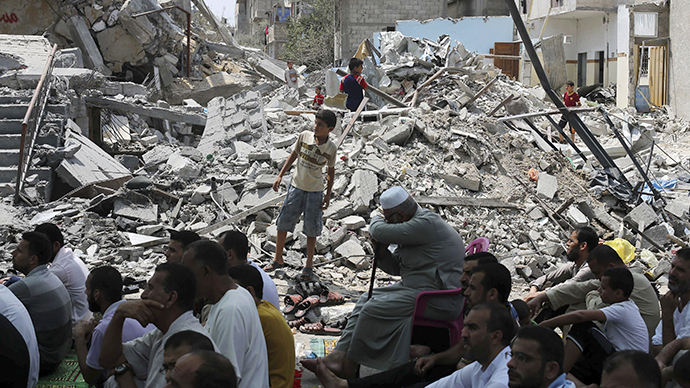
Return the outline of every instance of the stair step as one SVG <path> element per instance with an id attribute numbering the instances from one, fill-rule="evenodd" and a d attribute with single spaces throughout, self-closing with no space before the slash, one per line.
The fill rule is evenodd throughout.
<path id="1" fill-rule="evenodd" d="M 19 149 L 21 142 L 21 134 L 0 134 L 0 149 Z M 36 144 L 48 144 L 56 147 L 59 146 L 59 137 L 54 134 L 50 134 L 36 139 Z"/>
<path id="2" fill-rule="evenodd" d="M 17 175 L 17 167 L 15 164 L 14 166 L 0 167 L 0 183 L 9 183 L 16 179 Z M 49 180 L 51 173 L 51 167 L 35 167 L 30 169 L 29 170 L 27 176 L 38 174 L 40 180 Z"/>
<path id="3" fill-rule="evenodd" d="M 0 104 L 12 104 L 23 103 L 28 104 L 31 100 L 32 96 L 0 96 Z"/>
<path id="4" fill-rule="evenodd" d="M 28 102 L 24 104 L 0 104 L 0 119 L 23 119 L 29 106 Z M 62 104 L 47 104 L 46 107 L 46 111 L 49 112 L 61 114 L 66 114 L 66 105 Z"/>
<path id="5" fill-rule="evenodd" d="M 0 134 L 21 134 L 21 127 L 22 119 L 0 119 Z M 61 120 L 44 120 L 42 125 L 55 125 L 59 126 L 63 124 Z"/>

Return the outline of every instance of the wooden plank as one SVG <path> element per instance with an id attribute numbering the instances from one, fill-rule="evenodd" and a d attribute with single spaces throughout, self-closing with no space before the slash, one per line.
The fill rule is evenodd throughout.
<path id="1" fill-rule="evenodd" d="M 156 107 L 145 107 L 108 98 L 96 97 L 87 97 L 86 102 L 87 106 L 115 110 L 137 114 L 141 116 L 156 118 L 170 121 L 183 122 L 194 125 L 205 126 L 206 122 L 206 117 L 202 115 L 179 112 L 171 109 Z"/>
<path id="2" fill-rule="evenodd" d="M 377 88 L 369 84 L 366 90 L 371 93 L 380 97 L 386 101 L 396 106 L 405 108 L 407 105 L 391 96 Z M 349 74 L 339 68 L 336 73 L 343 77 Z"/>
<path id="3" fill-rule="evenodd" d="M 419 196 L 414 197 L 415 201 L 420 204 L 427 204 L 439 206 L 472 206 L 492 208 L 501 208 L 522 209 L 522 206 L 518 204 L 504 202 L 496 199 L 488 198 L 458 197 L 438 197 Z"/>
<path id="4" fill-rule="evenodd" d="M 529 113 L 518 115 L 503 117 L 497 119 L 497 121 L 508 121 L 527 118 L 549 115 L 561 114 L 560 110 L 552 110 L 550 111 L 545 111 Z M 582 107 L 580 108 L 571 108 L 567 110 L 574 113 L 578 113 L 595 111 L 598 108 L 590 107 Z"/>
<path id="5" fill-rule="evenodd" d="M 275 205 L 286 199 L 287 193 L 278 196 L 260 204 L 236 214 L 225 220 L 198 231 L 198 235 L 202 235 L 210 233 L 222 227 L 242 220 L 248 216 L 256 213 L 264 209 Z"/>
<path id="6" fill-rule="evenodd" d="M 496 113 L 505 105 L 511 100 L 516 97 L 511 93 L 511 94 L 494 108 L 487 116 L 491 117 Z"/>
<path id="7" fill-rule="evenodd" d="M 462 106 L 468 106 L 471 104 L 489 89 L 498 79 L 498 77 L 494 77 L 489 83 L 476 94 L 466 103 Z"/>
<path id="8" fill-rule="evenodd" d="M 349 132 L 366 105 L 369 99 L 366 97 L 364 97 L 357 109 L 355 113 L 346 127 L 338 140 L 336 144 L 337 149 L 339 149 L 343 142 L 345 138 Z"/>

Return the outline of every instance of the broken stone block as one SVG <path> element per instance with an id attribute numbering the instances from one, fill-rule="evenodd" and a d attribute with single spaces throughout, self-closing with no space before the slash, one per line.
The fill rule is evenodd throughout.
<path id="1" fill-rule="evenodd" d="M 217 193 L 222 197 L 224 203 L 228 204 L 229 203 L 233 203 L 237 200 L 238 196 L 234 189 L 233 184 L 229 183 L 225 183 L 217 189 Z"/>
<path id="2" fill-rule="evenodd" d="M 641 204 L 636 207 L 629 213 L 625 216 L 624 220 L 630 223 L 639 229 L 641 225 L 644 225 L 644 229 L 654 224 L 657 220 L 657 216 L 653 208 L 646 202 L 642 202 Z"/>
<path id="3" fill-rule="evenodd" d="M 380 173 L 384 171 L 386 166 L 385 162 L 376 156 L 372 155 L 368 155 L 363 158 L 359 160 L 359 164 L 362 168 L 370 170 L 376 173 Z"/>
<path id="4" fill-rule="evenodd" d="M 124 217 L 131 219 L 139 220 L 145 223 L 156 223 L 158 219 L 158 204 L 146 204 L 148 205 L 129 203 L 119 198 L 114 201 L 113 215 Z"/>
<path id="5" fill-rule="evenodd" d="M 539 174 L 537 186 L 537 194 L 545 197 L 552 200 L 554 196 L 558 189 L 558 182 L 556 177 L 543 172 Z"/>
<path id="6" fill-rule="evenodd" d="M 665 259 L 661 260 L 660 260 L 658 264 L 648 272 L 652 275 L 653 280 L 655 280 L 661 276 L 670 272 L 671 268 L 671 264 L 670 260 Z"/>
<path id="7" fill-rule="evenodd" d="M 349 216 L 342 219 L 341 222 L 344 227 L 348 230 L 356 230 L 361 228 L 365 226 L 366 222 L 364 218 L 363 217 L 352 215 L 354 216 Z"/>
<path id="8" fill-rule="evenodd" d="M 261 174 L 254 179 L 254 183 L 256 184 L 256 188 L 260 189 L 263 188 L 271 188 L 276 179 L 277 179 L 278 175 L 270 174 Z"/>
<path id="9" fill-rule="evenodd" d="M 384 132 L 379 136 L 389 144 L 393 143 L 394 144 L 403 145 L 407 139 L 411 136 L 414 126 L 415 120 L 408 117 L 400 117 L 396 118 L 393 116 L 388 116 L 381 124 Z"/>
<path id="10" fill-rule="evenodd" d="M 120 64 L 129 63 L 135 66 L 146 63 L 146 54 L 140 42 L 126 30 L 119 25 L 115 25 L 96 34 L 96 35 L 103 58 L 107 62 L 118 63 Z"/>
<path id="11" fill-rule="evenodd" d="M 115 159 L 119 162 L 125 167 L 129 170 L 133 172 L 139 168 L 139 159 L 137 156 L 133 155 L 129 155 L 119 154 L 120 155 L 115 155 Z"/>
<path id="12" fill-rule="evenodd" d="M 338 220 L 345 217 L 353 214 L 354 210 L 352 205 L 349 201 L 343 200 L 339 200 L 330 203 L 329 207 L 323 211 L 323 219 L 331 219 Z"/>
<path id="13" fill-rule="evenodd" d="M 206 199 L 210 197 L 211 187 L 212 186 L 204 184 L 196 188 L 192 195 L 190 200 L 193 205 L 198 205 L 206 201 Z"/>
<path id="14" fill-rule="evenodd" d="M 672 227 L 669 232 L 669 228 L 666 223 L 646 229 L 644 232 L 645 235 L 657 244 L 662 247 L 669 242 L 667 235 L 673 233 Z M 641 244 L 642 249 L 648 249 L 654 246 L 647 240 L 642 237 Z"/>
<path id="15" fill-rule="evenodd" d="M 118 255 L 125 260 L 130 261 L 138 261 L 141 256 L 143 255 L 144 251 L 144 247 L 123 247 L 118 249 Z"/>
<path id="16" fill-rule="evenodd" d="M 275 148 L 281 148 L 288 147 L 294 144 L 297 140 L 298 136 L 294 134 L 290 134 L 286 136 L 274 136 L 272 139 L 272 143 Z"/>
<path id="17" fill-rule="evenodd" d="M 144 147 L 148 147 L 157 144 L 159 141 L 158 137 L 154 135 L 150 136 L 142 137 L 139 141 Z"/>
<path id="18" fill-rule="evenodd" d="M 278 233 L 276 224 L 269 225 L 266 229 L 267 238 L 271 241 L 275 243 L 277 240 L 277 233 Z M 286 238 L 286 243 L 293 241 L 294 237 L 294 233 L 288 232 Z"/>
<path id="19" fill-rule="evenodd" d="M 368 261 L 366 257 L 366 254 L 361 246 L 357 241 L 350 239 L 342 244 L 336 248 L 334 252 L 336 257 L 344 257 L 348 263 L 352 265 L 358 270 L 364 268 L 368 265 Z"/>
<path id="20" fill-rule="evenodd" d="M 171 168 L 172 173 L 179 176 L 183 178 L 189 179 L 198 177 L 201 171 L 201 167 L 196 163 L 190 159 L 181 155 L 182 154 L 178 151 L 168 157 L 167 163 Z"/>
<path id="21" fill-rule="evenodd" d="M 690 197 L 680 197 L 675 199 L 669 203 L 665 206 L 665 210 L 670 213 L 683 220 L 687 218 L 690 207 Z"/>
<path id="22" fill-rule="evenodd" d="M 270 158 L 273 166 L 279 169 L 281 169 L 285 162 L 286 162 L 290 155 L 291 154 L 283 149 L 272 149 L 270 153 Z"/>
<path id="23" fill-rule="evenodd" d="M 575 228 L 580 227 L 587 226 L 589 222 L 588 218 L 576 207 L 572 204 L 568 209 L 566 214 L 571 223 Z"/>
<path id="24" fill-rule="evenodd" d="M 143 225 L 136 228 L 136 234 L 147 235 L 149 236 L 163 229 L 163 225 Z"/>
<path id="25" fill-rule="evenodd" d="M 362 170 L 356 170 L 352 176 L 351 182 L 354 186 L 354 189 L 350 197 L 355 213 L 364 213 L 368 212 L 370 203 L 374 198 L 374 196 L 377 192 L 378 188 L 378 178 L 372 171 Z"/>
<path id="26" fill-rule="evenodd" d="M 542 218 L 546 216 L 545 215 L 543 211 L 538 207 L 534 207 L 528 214 L 528 216 L 534 220 L 537 220 Z"/>
<path id="27" fill-rule="evenodd" d="M 440 174 L 440 176 L 450 184 L 459 186 L 472 191 L 479 191 L 481 184 L 481 177 L 479 171 L 473 163 L 463 163 L 458 168 L 458 174 Z"/>
<path id="28" fill-rule="evenodd" d="M 252 190 L 247 192 L 243 192 L 240 201 L 236 204 L 240 209 L 253 207 L 258 205 L 262 203 L 273 199 L 281 195 L 271 189 L 273 188 L 265 188 L 263 189 Z"/>

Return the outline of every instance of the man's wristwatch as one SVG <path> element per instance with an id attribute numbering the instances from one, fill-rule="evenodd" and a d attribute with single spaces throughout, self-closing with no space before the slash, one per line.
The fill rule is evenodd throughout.
<path id="1" fill-rule="evenodd" d="M 131 371 L 131 369 L 130 365 L 126 363 L 124 363 L 117 365 L 114 369 L 114 374 L 115 376 L 119 376 L 127 372 L 127 371 Z"/>

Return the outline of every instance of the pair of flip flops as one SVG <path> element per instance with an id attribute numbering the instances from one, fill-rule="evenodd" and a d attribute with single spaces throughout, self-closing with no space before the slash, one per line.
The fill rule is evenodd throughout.
<path id="1" fill-rule="evenodd" d="M 299 327 L 300 332 L 307 334 L 326 335 L 330 335 L 337 336 L 341 335 L 342 331 L 341 329 L 327 326 L 322 322 L 309 323 L 306 323 Z"/>
<path id="2" fill-rule="evenodd" d="M 286 314 L 294 313 L 296 318 L 301 318 L 312 308 L 316 306 L 330 306 L 344 303 L 344 298 L 340 293 L 324 289 L 319 296 L 313 295 L 303 299 L 300 295 L 287 295 L 284 299 L 285 309 L 282 311 Z"/>

